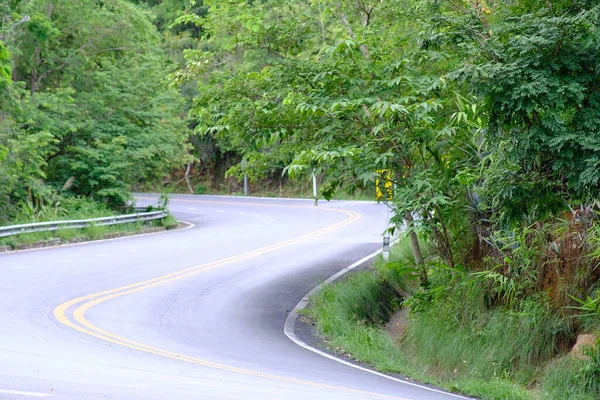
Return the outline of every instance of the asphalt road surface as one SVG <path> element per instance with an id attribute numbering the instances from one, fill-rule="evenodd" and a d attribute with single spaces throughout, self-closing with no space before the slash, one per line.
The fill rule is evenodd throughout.
<path id="1" fill-rule="evenodd" d="M 307 292 L 332 274 L 379 248 L 386 217 L 386 206 L 362 202 L 322 202 L 315 208 L 312 201 L 192 196 L 174 196 L 169 207 L 179 219 L 196 225 L 189 229 L 72 246 L 0 255 L 0 399 L 54 398 L 59 399 L 291 399 L 316 400 L 359 399 L 453 399 L 457 397 L 414 385 L 400 383 L 343 365 L 302 348 L 284 336 L 283 327 L 287 315 Z M 140 199 L 139 205 L 154 203 L 149 197 Z"/>

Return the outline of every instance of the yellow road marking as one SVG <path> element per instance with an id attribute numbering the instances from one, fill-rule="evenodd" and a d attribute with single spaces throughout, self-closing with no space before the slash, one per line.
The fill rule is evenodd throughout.
<path id="1" fill-rule="evenodd" d="M 300 384 L 308 386 L 400 400 L 407 400 L 398 397 L 307 381 L 289 377 L 279 376 L 217 363 L 183 355 L 143 344 L 116 335 L 106 331 L 92 324 L 86 319 L 85 314 L 89 309 L 106 301 L 133 293 L 138 292 L 236 262 L 251 258 L 319 236 L 341 228 L 352 223 L 361 218 L 361 214 L 351 211 L 332 208 L 315 208 L 321 210 L 341 213 L 347 216 L 347 219 L 338 223 L 298 237 L 234 256 L 167 274 L 154 278 L 81 297 L 65 302 L 54 309 L 54 317 L 64 325 L 93 337 L 112 343 L 157 355 L 217 369 L 281 381 Z M 260 206 L 290 208 L 306 208 L 315 209 L 314 207 L 291 205 L 275 205 L 252 203 L 242 203 L 248 206 Z M 187 200 L 177 199 L 173 201 L 241 205 L 235 202 Z M 72 313 L 74 322 L 67 316 L 68 308 L 78 305 Z"/>

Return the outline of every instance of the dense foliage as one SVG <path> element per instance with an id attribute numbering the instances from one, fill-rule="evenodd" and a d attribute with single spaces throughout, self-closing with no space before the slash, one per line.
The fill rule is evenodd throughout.
<path id="1" fill-rule="evenodd" d="M 149 12 L 127 1 L 115 0 L 100 2 L 89 0 L 79 1 L 24 0 L 4 2 L 0 5 L 2 24 L 0 30 L 0 161 L 0 219 L 19 218 L 28 203 L 39 212 L 47 207 L 59 209 L 60 197 L 86 196 L 113 207 L 123 207 L 130 198 L 129 191 L 134 184 L 159 180 L 185 161 L 187 128 L 184 117 L 183 102 L 178 93 L 165 85 L 164 76 L 171 62 L 162 48 L 162 41 Z"/>
<path id="2" fill-rule="evenodd" d="M 540 373 L 552 360 L 570 350 L 578 334 L 600 331 L 600 224 L 598 220 L 600 187 L 600 69 L 600 7 L 592 0 L 145 0 L 13 0 L 0 3 L 0 220 L 55 216 L 78 195 L 117 209 L 128 204 L 130 188 L 168 180 L 185 181 L 192 192 L 190 174 L 226 172 L 235 179 L 246 173 L 252 180 L 287 177 L 302 178 L 314 172 L 325 180 L 320 195 L 328 200 L 338 192 L 374 191 L 376 179 L 393 182 L 392 218 L 393 230 L 406 224 L 412 256 L 396 277 L 419 281 L 406 296 L 414 321 L 405 345 L 429 358 L 423 362 L 487 381 L 499 376 L 529 387 L 539 381 L 547 393 L 564 393 L 553 385 L 557 364 L 575 369 L 570 376 L 583 398 L 597 395 L 600 372 L 597 353 L 576 361 L 568 357 L 551 364 L 547 374 Z M 444 343 L 460 352 L 488 350 L 493 368 L 459 368 L 456 358 L 440 359 Z M 529 330 L 530 345 L 517 349 L 490 348 L 502 326 Z M 441 320 L 448 330 L 432 342 L 423 332 L 436 329 Z"/>
<path id="3" fill-rule="evenodd" d="M 599 151 L 598 56 L 600 47 L 599 8 L 594 1 L 578 0 L 520 1 L 484 0 L 236 1 L 204 1 L 206 16 L 188 12 L 179 21 L 199 26 L 204 32 L 198 46 L 185 52 L 187 66 L 170 77 L 175 84 L 198 81 L 198 90 L 189 113 L 196 123 L 195 137 L 214 140 L 221 148 L 238 153 L 243 161 L 229 170 L 232 175 L 250 174 L 255 180 L 282 171 L 292 177 L 316 171 L 327 178 L 320 195 L 329 198 L 339 191 L 372 190 L 377 177 L 394 183 L 394 198 L 390 203 L 395 227 L 407 224 L 420 285 L 410 298 L 415 332 L 436 328 L 431 321 L 446 321 L 448 328 L 483 351 L 490 341 L 473 339 L 488 329 L 492 338 L 501 325 L 531 330 L 532 343 L 520 353 L 499 352 L 496 367 L 475 377 L 490 380 L 497 374 L 527 386 L 539 378 L 535 372 L 559 354 L 568 351 L 580 332 L 595 332 L 600 327 L 598 311 L 599 253 L 598 242 Z M 586 383 L 599 379 L 598 367 L 592 363 L 585 372 Z M 429 341 L 430 363 L 440 363 L 434 357 L 442 351 Z M 594 397 L 598 388 L 592 385 L 580 393 Z M 528 316 L 523 319 L 511 318 L 512 313 Z M 451 362 L 443 368 L 458 370 Z M 424 246 L 433 251 L 425 258 Z M 416 341 L 413 347 L 426 354 Z"/>

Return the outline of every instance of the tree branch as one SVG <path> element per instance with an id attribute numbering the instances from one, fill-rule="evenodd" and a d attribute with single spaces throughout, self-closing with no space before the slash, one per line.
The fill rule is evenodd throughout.
<path id="1" fill-rule="evenodd" d="M 364 27 L 366 27 L 370 24 L 372 12 L 374 11 L 375 7 L 375 6 L 370 7 L 370 8 L 361 0 L 357 0 L 356 2 L 358 8 L 362 14 L 363 24 Z"/>
<path id="2" fill-rule="evenodd" d="M 353 30 L 344 12 L 343 12 L 338 3 L 337 8 L 338 12 L 340 16 L 340 18 L 347 31 L 349 35 L 352 39 L 355 39 L 355 35 Z M 363 44 L 359 46 L 359 47 L 364 57 L 367 58 L 369 57 L 369 53 L 368 49 L 366 45 Z"/>

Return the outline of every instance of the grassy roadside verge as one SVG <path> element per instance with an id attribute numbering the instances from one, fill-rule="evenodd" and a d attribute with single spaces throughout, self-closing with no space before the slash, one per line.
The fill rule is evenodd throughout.
<path id="1" fill-rule="evenodd" d="M 559 317 L 548 311 L 542 299 L 533 299 L 517 313 L 504 310 L 477 311 L 462 292 L 446 291 L 438 294 L 424 293 L 419 290 L 408 265 L 410 258 L 407 243 L 401 243 L 393 251 L 391 264 L 378 262 L 374 269 L 356 273 L 337 283 L 324 288 L 312 301 L 312 307 L 307 310 L 330 349 L 366 363 L 383 372 L 400 374 L 408 378 L 481 399 L 499 400 L 542 399 L 567 399 L 588 400 L 597 399 L 596 375 L 598 366 L 598 354 L 590 354 L 591 359 L 578 359 L 564 353 L 557 355 L 551 344 L 553 337 L 568 329 Z M 404 304 L 411 307 L 405 334 L 400 342 L 395 342 L 382 327 L 392 313 Z M 457 310 L 470 310 L 468 322 Z"/>

